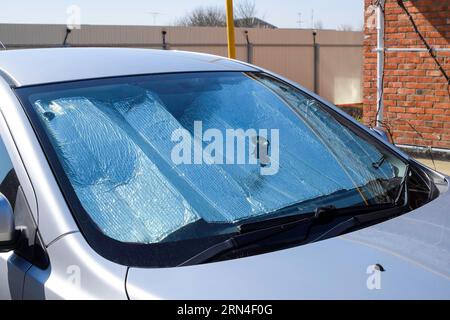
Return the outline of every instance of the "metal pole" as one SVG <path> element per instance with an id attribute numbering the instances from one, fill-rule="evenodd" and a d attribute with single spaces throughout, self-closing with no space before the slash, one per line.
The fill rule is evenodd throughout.
<path id="1" fill-rule="evenodd" d="M 319 86 L 319 46 L 316 41 L 317 32 L 313 30 L 313 49 L 314 69 L 313 73 L 314 79 L 314 93 L 318 94 Z"/>
<path id="2" fill-rule="evenodd" d="M 69 34 L 72 32 L 72 29 L 68 28 L 66 28 L 66 32 L 65 37 L 63 41 L 63 46 L 66 47 L 68 46 L 67 42 Z"/>
<path id="3" fill-rule="evenodd" d="M 247 61 L 248 63 L 252 63 L 253 57 L 253 46 L 251 42 L 250 41 L 248 32 L 247 30 L 243 33 L 245 33 L 245 36 L 247 44 Z"/>
<path id="4" fill-rule="evenodd" d="M 385 48 L 385 51 L 388 52 L 428 52 L 428 49 L 424 48 Z M 432 48 L 433 51 L 438 52 L 450 52 L 450 48 Z"/>
<path id="5" fill-rule="evenodd" d="M 384 59 L 384 14 L 383 10 L 384 6 L 384 0 L 381 0 L 378 4 L 376 13 L 377 13 L 377 68 L 377 122 L 377 126 L 382 126 L 383 120 L 384 107 L 383 94 L 383 89 Z"/>
<path id="6" fill-rule="evenodd" d="M 233 0 L 227 0 L 226 3 L 227 28 L 228 50 L 228 57 L 231 59 L 235 59 L 236 57 L 235 34 L 234 25 L 233 4 Z"/>
<path id="7" fill-rule="evenodd" d="M 163 50 L 167 50 L 168 49 L 166 39 L 167 31 L 163 30 L 162 33 L 162 48 Z"/>

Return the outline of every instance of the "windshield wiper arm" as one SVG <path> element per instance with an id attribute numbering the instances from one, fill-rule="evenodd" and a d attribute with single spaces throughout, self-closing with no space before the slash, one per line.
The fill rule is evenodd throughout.
<path id="1" fill-rule="evenodd" d="M 232 237 L 205 250 L 196 255 L 179 265 L 180 266 L 185 266 L 205 263 L 214 258 L 226 252 L 244 247 L 281 233 L 298 227 L 302 225 L 308 226 L 310 224 L 304 222 L 310 222 L 312 219 L 304 217 L 295 221 L 286 223 L 262 229 L 241 233 Z M 241 230 L 242 227 L 237 227 Z"/>
<path id="2" fill-rule="evenodd" d="M 309 242 L 316 242 L 327 238 L 331 238 L 343 234 L 349 230 L 358 226 L 393 217 L 399 214 L 404 212 L 404 207 L 395 207 L 381 211 L 377 211 L 372 213 L 367 213 L 351 217 L 351 218 L 340 223 L 328 230 Z"/>
<path id="3" fill-rule="evenodd" d="M 379 169 L 383 164 L 386 160 L 386 158 L 383 154 L 382 156 L 379 160 L 372 163 L 372 165 L 375 169 Z"/>
<path id="4" fill-rule="evenodd" d="M 306 241 L 309 237 L 312 226 L 316 224 L 328 224 L 338 217 L 365 212 L 364 214 L 360 214 L 360 216 L 366 215 L 370 212 L 390 209 L 392 206 L 389 207 L 377 205 L 368 207 L 353 207 L 338 209 L 333 206 L 323 207 L 317 208 L 314 213 L 297 215 L 290 217 L 291 221 L 285 222 L 280 222 L 276 225 L 273 224 L 278 220 L 271 221 L 269 225 L 263 221 L 253 223 L 238 225 L 239 232 L 238 234 L 201 252 L 178 266 L 184 266 L 200 264 L 208 262 L 217 257 L 225 253 L 233 250 L 240 249 L 261 241 L 291 230 L 298 229 L 299 236 L 295 241 Z M 388 215 L 393 213 L 389 211 Z"/>

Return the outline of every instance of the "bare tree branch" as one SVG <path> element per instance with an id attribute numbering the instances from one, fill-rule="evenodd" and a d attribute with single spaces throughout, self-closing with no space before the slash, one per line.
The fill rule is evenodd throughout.
<path id="1" fill-rule="evenodd" d="M 354 30 L 353 26 L 346 24 L 342 24 L 338 26 L 337 29 L 339 31 L 352 31 Z"/>
<path id="2" fill-rule="evenodd" d="M 250 28 L 255 26 L 255 18 L 257 18 L 257 14 L 258 14 L 255 1 L 251 0 L 241 0 L 235 4 L 234 13 L 235 11 L 236 25 L 239 27 L 246 27 Z"/>
<path id="3" fill-rule="evenodd" d="M 221 27 L 226 26 L 226 19 L 225 8 L 221 7 L 208 6 L 206 7 L 199 7 L 190 12 L 184 17 L 176 21 L 174 25 L 183 26 L 210 26 Z M 235 27 L 251 28 L 258 27 L 275 27 L 263 21 L 263 19 L 258 16 L 258 12 L 255 0 L 241 0 L 236 3 L 234 9 Z"/>
<path id="4" fill-rule="evenodd" d="M 184 17 L 177 21 L 175 25 L 182 26 L 195 26 L 204 27 L 208 26 L 219 27 L 224 27 L 226 24 L 226 16 L 225 12 L 222 8 L 210 6 L 211 7 L 199 7 L 195 9 Z"/>

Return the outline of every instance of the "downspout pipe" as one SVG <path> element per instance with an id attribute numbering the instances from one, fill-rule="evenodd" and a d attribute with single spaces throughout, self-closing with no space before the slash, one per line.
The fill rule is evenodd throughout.
<path id="1" fill-rule="evenodd" d="M 384 25 L 384 8 L 385 0 L 379 0 L 377 4 L 376 14 L 377 16 L 377 49 L 376 47 L 377 55 L 377 119 L 376 117 L 377 126 L 382 127 L 384 116 L 384 104 L 383 97 L 384 85 L 383 81 L 385 48 L 384 47 L 384 32 L 385 34 Z"/>

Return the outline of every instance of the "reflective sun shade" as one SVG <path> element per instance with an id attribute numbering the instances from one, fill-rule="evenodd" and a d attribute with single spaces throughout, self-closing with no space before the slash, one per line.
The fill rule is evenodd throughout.
<path id="1" fill-rule="evenodd" d="M 332 197 L 333 204 L 339 207 L 392 201 L 384 181 L 401 177 L 404 171 L 402 162 L 381 152 L 378 148 L 343 125 L 317 101 L 296 89 L 262 74 L 248 74 L 233 72 L 219 72 L 158 75 L 108 80 L 94 85 L 80 83 L 63 85 L 57 90 L 40 92 L 30 96 L 31 103 L 42 123 L 67 177 L 84 209 L 104 234 L 118 241 L 149 244 L 161 242 L 179 230 L 201 220 L 210 225 L 231 225 L 250 219 L 263 219 L 276 210 L 295 203 L 305 203 L 304 210 L 306 212 L 331 195 L 343 195 Z M 269 166 L 278 168 L 272 175 L 261 175 L 262 162 L 247 161 L 240 163 L 227 158 L 230 147 L 234 155 L 238 154 L 238 141 L 226 141 L 228 130 L 267 130 Z M 223 138 L 223 148 L 214 149 L 214 158 L 223 160 L 216 163 L 176 163 L 172 157 L 178 141 L 174 141 L 174 133 L 181 130 L 204 151 L 211 142 L 196 135 L 196 124 L 201 123 L 201 134 L 210 130 Z M 249 137 L 244 137 L 247 158 L 258 152 Z M 203 238 L 207 234 L 197 231 L 184 236 L 190 238 Z M 278 138 L 276 144 L 270 132 L 277 132 Z M 195 143 L 189 152 L 195 153 Z"/>

